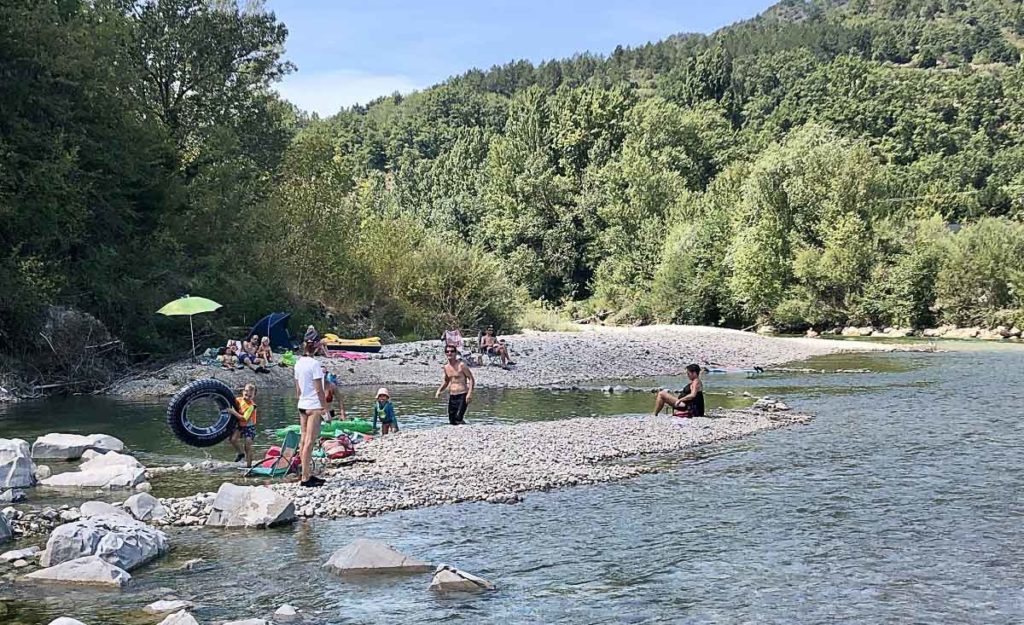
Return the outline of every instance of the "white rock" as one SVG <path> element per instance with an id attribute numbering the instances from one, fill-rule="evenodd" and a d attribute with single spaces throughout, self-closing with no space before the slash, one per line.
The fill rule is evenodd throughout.
<path id="1" fill-rule="evenodd" d="M 230 621 L 225 621 L 220 625 L 271 625 L 270 622 L 263 619 L 255 618 L 240 620 Z"/>
<path id="2" fill-rule="evenodd" d="M 123 442 L 111 436 L 100 434 L 83 435 L 52 433 L 36 439 L 32 446 L 31 457 L 36 458 L 71 460 L 80 459 L 85 451 L 91 449 L 102 452 L 109 451 L 122 451 L 124 447 Z"/>
<path id="3" fill-rule="evenodd" d="M 167 535 L 159 530 L 125 516 L 100 516 L 59 526 L 52 531 L 41 559 L 41 566 L 49 566 L 91 555 L 95 555 L 121 568 L 129 571 L 166 553 L 168 549 Z"/>
<path id="4" fill-rule="evenodd" d="M 46 465 L 37 465 L 35 473 L 35 476 L 38 481 L 44 480 L 52 475 L 52 471 L 50 467 Z"/>
<path id="5" fill-rule="evenodd" d="M 980 328 L 976 327 L 971 327 L 969 328 L 954 328 L 943 334 L 943 338 L 960 339 L 976 338 L 980 332 Z"/>
<path id="6" fill-rule="evenodd" d="M 289 604 L 284 604 L 277 609 L 274 614 L 274 618 L 276 622 L 290 622 L 298 619 L 298 610 Z"/>
<path id="7" fill-rule="evenodd" d="M 105 561 L 97 556 L 88 556 L 64 562 L 51 567 L 42 569 L 28 574 L 25 579 L 60 583 L 94 585 L 123 587 L 128 584 L 131 578 L 130 574 L 120 568 Z"/>
<path id="8" fill-rule="evenodd" d="M 0 486 L 10 488 L 24 488 L 34 486 L 36 482 L 36 466 L 30 455 L 28 443 L 21 439 L 0 439 Z"/>
<path id="9" fill-rule="evenodd" d="M 84 461 L 90 460 L 103 454 L 93 449 L 86 449 L 82 454 L 81 459 Z"/>
<path id="10" fill-rule="evenodd" d="M 71 471 L 54 475 L 47 479 L 42 481 L 43 485 L 55 487 L 99 488 L 113 489 L 118 488 L 131 488 L 145 480 L 145 468 L 138 460 L 131 456 L 112 451 L 93 458 L 81 464 L 78 471 Z"/>
<path id="11" fill-rule="evenodd" d="M 17 559 L 12 564 L 13 568 L 20 569 L 29 566 L 29 564 L 26 560 L 22 559 Z"/>
<path id="12" fill-rule="evenodd" d="M 0 515 L 0 543 L 6 542 L 13 539 L 13 533 L 6 515 Z"/>
<path id="13" fill-rule="evenodd" d="M 190 613 L 185 610 L 181 610 L 168 616 L 161 621 L 159 625 L 199 625 L 195 618 Z"/>
<path id="14" fill-rule="evenodd" d="M 37 546 L 33 546 L 27 548 L 10 551 L 0 554 L 0 560 L 10 562 L 21 559 L 33 558 L 40 552 L 40 548 Z"/>
<path id="15" fill-rule="evenodd" d="M 81 514 L 79 510 L 73 508 L 68 510 L 64 510 L 60 512 L 60 520 L 64 523 L 68 523 L 76 521 L 81 519 Z"/>
<path id="16" fill-rule="evenodd" d="M 80 621 L 67 617 L 61 617 L 50 622 L 49 625 L 86 625 Z"/>
<path id="17" fill-rule="evenodd" d="M 357 539 L 344 547 L 334 552 L 323 568 L 338 574 L 383 572 L 387 573 L 402 572 L 412 573 L 429 571 L 431 566 L 426 563 L 401 553 L 389 545 L 381 542 L 367 539 Z"/>
<path id="18" fill-rule="evenodd" d="M 28 498 L 23 490 L 17 489 L 8 489 L 0 493 L 0 503 L 15 503 L 24 501 Z"/>
<path id="19" fill-rule="evenodd" d="M 205 525 L 219 527 L 268 527 L 295 521 L 295 508 L 293 502 L 267 487 L 248 487 L 225 483 L 220 487 L 211 505 L 212 507 Z"/>
<path id="20" fill-rule="evenodd" d="M 437 568 L 429 586 L 429 590 L 445 592 L 461 592 L 485 590 L 495 590 L 495 585 L 489 581 L 445 564 L 441 564 Z"/>
<path id="21" fill-rule="evenodd" d="M 164 614 L 192 609 L 196 606 L 192 602 L 181 600 L 161 600 L 150 604 L 143 608 L 143 611 L 150 614 Z"/>
<path id="22" fill-rule="evenodd" d="M 135 518 L 141 521 L 146 521 L 162 519 L 166 516 L 166 510 L 159 500 L 147 493 L 139 493 L 128 498 L 124 503 L 124 508 Z"/>
<path id="23" fill-rule="evenodd" d="M 152 490 L 152 486 L 150 482 L 144 481 L 135 486 L 135 490 L 139 492 L 147 493 Z"/>
<path id="24" fill-rule="evenodd" d="M 81 518 L 89 518 L 103 516 L 130 516 L 128 512 L 124 509 L 105 502 L 97 501 L 88 501 L 81 504 L 79 512 Z"/>

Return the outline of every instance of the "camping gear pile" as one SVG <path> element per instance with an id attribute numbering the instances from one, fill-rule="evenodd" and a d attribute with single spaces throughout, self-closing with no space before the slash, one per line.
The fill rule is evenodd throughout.
<path id="1" fill-rule="evenodd" d="M 331 421 L 321 425 L 319 442 L 313 453 L 314 462 L 321 461 L 342 459 L 355 455 L 356 445 L 373 439 L 373 430 L 371 422 L 361 419 Z M 296 424 L 275 430 L 275 436 L 282 441 L 280 445 L 271 446 L 262 460 L 245 474 L 247 476 L 282 477 L 290 473 L 298 473 L 301 468 L 298 450 L 300 439 L 300 427 Z"/>

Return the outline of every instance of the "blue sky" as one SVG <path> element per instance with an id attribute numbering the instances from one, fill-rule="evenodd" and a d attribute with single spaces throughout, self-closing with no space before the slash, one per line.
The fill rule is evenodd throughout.
<path id="1" fill-rule="evenodd" d="M 638 45 L 681 32 L 710 32 L 741 19 L 752 17 L 774 3 L 769 0 L 639 0 L 631 1 L 595 0 L 435 0 L 267 0 L 266 7 L 289 27 L 286 57 L 300 68 L 277 87 L 284 96 L 304 109 L 328 116 L 344 106 L 365 102 L 381 95 L 427 87 L 473 67 L 485 68 L 517 59 L 527 59 L 534 62 L 570 56 L 578 52 L 610 53 L 616 45 Z"/>

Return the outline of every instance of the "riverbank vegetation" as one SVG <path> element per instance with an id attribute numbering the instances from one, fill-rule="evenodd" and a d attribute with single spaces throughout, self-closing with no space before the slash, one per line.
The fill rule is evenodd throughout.
<path id="1" fill-rule="evenodd" d="M 0 351 L 47 370 L 52 351 L 44 329 L 55 305 L 89 313 L 137 359 L 185 349 L 180 322 L 152 314 L 161 304 L 187 292 L 225 303 L 223 312 L 196 319 L 203 337 L 219 336 L 276 308 L 346 331 L 407 337 L 435 335 L 449 314 L 467 326 L 490 322 L 506 329 L 533 301 L 577 319 L 608 310 L 612 322 L 679 322 L 743 327 L 761 322 L 791 329 L 837 325 L 1024 324 L 1024 65 L 1024 10 L 1007 0 L 784 1 L 757 18 L 706 35 L 677 35 L 653 44 L 533 65 L 524 61 L 466 73 L 418 93 L 389 96 L 321 120 L 297 110 L 274 93 L 273 83 L 294 68 L 281 56 L 287 28 L 259 6 L 200 0 L 123 0 L 47 2 L 13 0 L 0 6 L 0 341 Z"/>

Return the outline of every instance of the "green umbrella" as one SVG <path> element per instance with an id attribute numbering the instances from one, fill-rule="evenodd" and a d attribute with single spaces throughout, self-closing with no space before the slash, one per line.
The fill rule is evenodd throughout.
<path id="1" fill-rule="evenodd" d="M 187 295 L 184 297 L 170 302 L 157 311 L 158 314 L 162 314 L 168 316 L 181 316 L 188 315 L 190 324 L 190 332 L 192 336 L 192 356 L 195 357 L 195 346 L 194 333 L 192 321 L 192 315 L 214 311 L 221 307 L 221 304 L 206 298 L 198 297 L 191 297 Z"/>

